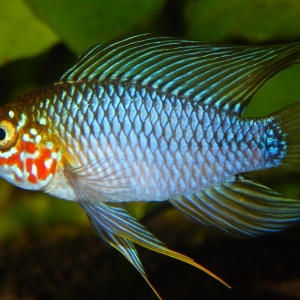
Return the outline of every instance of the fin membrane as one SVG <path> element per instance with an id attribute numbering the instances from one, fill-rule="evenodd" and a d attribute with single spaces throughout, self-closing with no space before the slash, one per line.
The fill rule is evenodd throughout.
<path id="1" fill-rule="evenodd" d="M 137 252 L 133 242 L 124 238 L 112 234 L 103 230 L 101 227 L 94 219 L 90 218 L 90 221 L 94 228 L 97 234 L 105 241 L 124 255 L 128 260 L 138 271 L 142 276 L 154 292 L 159 299 L 162 300 L 162 299 L 149 281 L 146 274 L 142 264 L 141 263 Z"/>
<path id="2" fill-rule="evenodd" d="M 159 37 L 149 34 L 142 34 L 119 39 L 115 39 L 103 44 L 94 46 L 83 55 L 78 62 L 60 78 L 60 82 L 86 82 L 101 81 L 106 83 L 131 84 L 148 88 L 160 93 L 202 102 L 200 103 L 221 109 L 233 111 L 240 114 L 244 111 L 256 90 L 269 78 L 281 70 L 291 65 L 299 62 L 300 54 L 300 43 L 270 46 L 252 46 L 218 45 L 201 42 L 168 37 Z"/>
<path id="3" fill-rule="evenodd" d="M 114 202 L 107 202 L 107 196 L 103 197 L 99 193 L 97 198 L 94 190 L 91 190 L 90 186 L 85 184 L 76 170 L 66 169 L 64 173 L 73 187 L 77 197 L 77 201 L 84 210 L 89 218 L 98 235 L 123 254 L 144 278 L 159 298 L 158 294 L 148 280 L 133 243 L 136 243 L 144 247 L 157 252 L 177 259 L 193 266 L 203 271 L 219 281 L 228 287 L 231 287 L 221 279 L 205 268 L 195 262 L 190 258 L 174 251 L 170 250 L 133 217 L 127 211 L 120 203 Z"/>
<path id="4" fill-rule="evenodd" d="M 199 222 L 216 227 L 229 235 L 240 238 L 252 236 L 257 236 L 265 234 L 279 232 L 300 221 L 300 201 L 287 198 L 280 194 L 242 175 L 235 175 L 232 179 L 212 188 L 208 188 L 192 194 L 176 197 L 171 200 L 171 203 L 189 217 Z"/>

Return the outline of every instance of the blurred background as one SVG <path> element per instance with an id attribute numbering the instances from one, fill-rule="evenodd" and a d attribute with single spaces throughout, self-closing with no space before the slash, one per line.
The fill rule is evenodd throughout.
<path id="1" fill-rule="evenodd" d="M 38 87 L 53 83 L 75 62 L 79 55 L 91 46 L 121 35 L 144 32 L 176 36 L 219 43 L 252 44 L 270 44 L 300 41 L 300 2 L 293 0 L 118 0 L 111 1 L 99 0 L 12 0 L 8 1 L 0 0 L 0 100 L 2 105 L 15 97 Z M 19 190 L 1 179 L 0 184 L 0 299 L 156 299 L 154 294 L 140 276 L 121 255 L 98 239 L 93 233 L 86 217 L 77 204 L 56 199 L 42 193 Z M 133 205 L 129 208 L 148 228 L 171 248 L 188 255 L 232 285 L 232 290 L 227 289 L 207 275 L 184 264 L 140 248 L 140 254 L 150 280 L 160 294 L 165 299 L 300 299 L 300 226 L 279 235 L 247 240 L 233 240 L 211 229 L 194 225 L 168 205 L 146 205 L 142 203 Z M 300 99 L 300 66 L 295 66 L 279 73 L 258 91 L 246 112 L 246 116 L 263 116 Z M 300 174 L 273 171 L 254 174 L 257 179 L 289 197 L 300 199 Z"/>

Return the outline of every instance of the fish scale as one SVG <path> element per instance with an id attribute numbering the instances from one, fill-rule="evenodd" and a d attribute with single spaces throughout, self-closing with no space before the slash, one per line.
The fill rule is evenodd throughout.
<path id="1" fill-rule="evenodd" d="M 219 45 L 168 37 L 157 37 L 150 34 L 143 34 L 114 40 L 92 48 L 80 57 L 79 61 L 62 76 L 58 82 L 35 90 L 15 99 L 0 109 L 0 176 L 20 187 L 35 190 L 42 190 L 61 199 L 76 201 L 83 208 L 98 235 L 124 255 L 143 277 L 158 297 L 161 298 L 149 281 L 136 251 L 135 243 L 187 263 L 207 273 L 227 286 L 224 281 L 188 257 L 170 250 L 133 217 L 128 212 L 125 204 L 132 201 L 168 201 L 185 215 L 199 223 L 213 226 L 231 236 L 241 238 L 277 232 L 300 222 L 300 201 L 288 198 L 264 186 L 243 173 L 270 168 L 300 171 L 300 101 L 264 118 L 242 118 L 243 113 L 257 89 L 270 77 L 285 68 L 300 61 L 300 43 L 269 46 L 249 46 Z"/>
<path id="2" fill-rule="evenodd" d="M 122 190 L 122 185 L 131 186 L 129 201 L 135 200 L 149 200 L 160 201 L 170 197 L 214 185 L 230 178 L 235 174 L 248 171 L 257 170 L 264 166 L 263 153 L 265 149 L 262 133 L 263 123 L 259 119 L 256 121 L 239 119 L 234 113 L 232 116 L 206 106 L 202 107 L 198 103 L 174 97 L 165 97 L 163 104 L 160 95 L 146 89 L 130 86 L 104 85 L 90 83 L 77 85 L 64 84 L 49 86 L 44 93 L 45 97 L 38 99 L 39 103 L 50 100 L 46 118 L 53 122 L 53 129 L 60 137 L 61 141 L 76 158 L 78 163 L 72 167 L 84 165 L 99 159 L 105 161 L 102 166 L 103 170 L 98 169 L 99 176 L 111 176 L 115 186 L 120 186 L 119 193 L 128 193 L 126 188 Z M 73 95 L 77 96 L 70 111 L 72 118 L 68 117 L 68 123 L 61 121 L 66 120 L 65 108 Z M 38 105 L 33 102 L 35 119 L 42 114 Z M 254 133 L 246 142 L 242 140 L 246 132 Z M 98 106 L 88 104 L 98 98 Z M 69 149 L 74 138 L 81 143 L 73 143 L 73 149 Z M 223 139 L 219 139 L 220 129 Z M 161 173 L 161 165 L 166 169 Z M 221 143 L 222 149 L 218 150 Z M 29 94 L 25 97 L 31 98 Z"/>

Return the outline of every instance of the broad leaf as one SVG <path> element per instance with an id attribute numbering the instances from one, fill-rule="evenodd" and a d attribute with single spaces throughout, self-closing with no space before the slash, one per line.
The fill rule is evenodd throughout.
<path id="1" fill-rule="evenodd" d="M 98 0 L 67 0 L 63 1 L 59 0 L 46 1 L 38 0 L 26 0 L 32 7 L 36 14 L 50 25 L 62 38 L 65 43 L 75 52 L 80 53 L 88 48 L 92 45 L 107 41 L 107 40 L 120 35 L 135 32 L 145 31 L 159 14 L 167 0 L 149 0 L 145 1 L 135 0 L 116 0 L 112 1 Z"/>
<path id="2" fill-rule="evenodd" d="M 0 38 L 1 42 L 0 53 L 0 65 L 4 64 L 16 59 L 33 56 L 42 52 L 54 44 L 58 42 L 59 38 L 48 25 L 39 20 L 32 12 L 24 0 L 12 0 L 10 1 L 0 0 L 1 9 L 0 10 Z"/>
<path id="3" fill-rule="evenodd" d="M 300 12 L 300 2 L 293 0 L 268 0 L 250 1 L 232 0 L 228 1 L 220 0 L 198 0 L 191 1 L 187 8 L 186 12 L 188 27 L 188 37 L 196 39 L 212 41 L 227 41 L 244 40 L 254 42 L 264 42 L 276 39 L 280 39 L 285 40 L 289 39 L 299 40 Z"/>

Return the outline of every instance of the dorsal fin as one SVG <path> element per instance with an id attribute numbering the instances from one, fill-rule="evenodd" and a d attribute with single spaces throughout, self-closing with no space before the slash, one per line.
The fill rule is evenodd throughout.
<path id="1" fill-rule="evenodd" d="M 162 93 L 185 98 L 222 109 L 231 110 L 240 114 L 245 110 L 254 93 L 266 80 L 279 71 L 297 62 L 300 56 L 300 43 L 272 46 L 253 46 L 215 45 L 204 42 L 194 41 L 168 37 L 159 37 L 149 34 L 143 34 L 120 39 L 115 39 L 104 44 L 95 46 L 85 53 L 78 62 L 59 79 L 64 82 L 93 81 L 108 81 L 127 82 L 158 90 Z"/>

